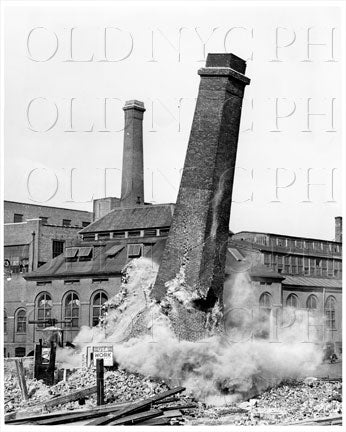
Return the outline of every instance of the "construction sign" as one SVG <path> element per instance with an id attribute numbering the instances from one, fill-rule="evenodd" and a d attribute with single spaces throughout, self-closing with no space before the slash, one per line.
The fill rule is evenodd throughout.
<path id="1" fill-rule="evenodd" d="M 104 361 L 104 366 L 113 366 L 113 346 L 107 345 L 109 346 L 94 346 L 93 349 L 93 357 L 94 365 L 96 365 L 96 360 L 99 359 L 103 359 Z"/>

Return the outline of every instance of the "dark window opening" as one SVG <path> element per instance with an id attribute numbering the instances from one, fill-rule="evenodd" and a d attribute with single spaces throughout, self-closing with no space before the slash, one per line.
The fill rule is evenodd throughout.
<path id="1" fill-rule="evenodd" d="M 80 280 L 74 280 L 70 279 L 72 280 L 64 280 L 64 284 L 66 285 L 75 284 L 79 284 L 80 282 Z"/>
<path id="2" fill-rule="evenodd" d="M 25 357 L 26 350 L 25 347 L 16 347 L 15 350 L 15 357 Z"/>
<path id="3" fill-rule="evenodd" d="M 146 236 L 151 237 L 156 236 L 156 229 L 147 229 L 145 230 L 144 231 L 144 236 Z"/>
<path id="4" fill-rule="evenodd" d="M 95 234 L 83 234 L 83 241 L 94 241 L 95 239 Z"/>
<path id="5" fill-rule="evenodd" d="M 52 258 L 54 258 L 62 254 L 64 250 L 64 244 L 65 242 L 61 240 L 53 240 L 52 243 Z"/>
<path id="6" fill-rule="evenodd" d="M 43 286 L 52 284 L 52 281 L 39 281 L 35 283 L 37 284 L 35 285 L 39 286 Z"/>
<path id="7" fill-rule="evenodd" d="M 62 225 L 66 227 L 70 227 L 71 225 L 71 220 L 67 219 L 63 219 L 62 224 Z"/>
<path id="8" fill-rule="evenodd" d="M 40 220 L 41 220 L 43 224 L 48 224 L 48 217 L 46 217 L 40 216 Z"/>
<path id="9" fill-rule="evenodd" d="M 169 228 L 162 228 L 164 229 L 160 229 L 160 235 L 168 235 L 169 231 Z"/>
<path id="10" fill-rule="evenodd" d="M 113 233 L 113 239 L 120 238 L 124 238 L 125 236 L 125 231 L 116 231 L 114 232 Z"/>
<path id="11" fill-rule="evenodd" d="M 136 230 L 134 231 L 129 231 L 128 233 L 128 237 L 140 237 L 141 232 Z"/>
<path id="12" fill-rule="evenodd" d="M 14 223 L 18 223 L 23 222 L 23 214 L 14 214 L 14 220 L 13 218 Z"/>
<path id="13" fill-rule="evenodd" d="M 82 227 L 86 227 L 91 224 L 89 223 L 91 222 L 87 222 L 83 221 L 82 223 Z"/>
<path id="14" fill-rule="evenodd" d="M 107 282 L 110 280 L 107 278 L 99 278 L 97 279 L 92 279 L 92 283 L 96 283 Z"/>

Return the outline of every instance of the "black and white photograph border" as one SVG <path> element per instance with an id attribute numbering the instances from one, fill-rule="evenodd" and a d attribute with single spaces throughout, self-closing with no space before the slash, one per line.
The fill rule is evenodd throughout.
<path id="1" fill-rule="evenodd" d="M 1 428 L 35 429 L 37 425 L 167 427 L 275 430 L 287 425 L 291 430 L 320 425 L 332 430 L 342 427 L 343 386 L 343 266 L 342 227 L 345 187 L 345 1 L 87 1 L 1 1 L 1 211 L 0 257 L 4 263 L 1 285 Z"/>

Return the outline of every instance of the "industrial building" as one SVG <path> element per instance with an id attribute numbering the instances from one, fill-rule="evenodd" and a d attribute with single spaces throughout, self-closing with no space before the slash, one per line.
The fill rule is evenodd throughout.
<path id="1" fill-rule="evenodd" d="M 72 210 L 30 206 L 18 203 L 8 203 L 5 219 L 5 267 L 10 268 L 5 286 L 5 356 L 28 355 L 43 334 L 48 319 L 63 320 L 64 342 L 72 342 L 82 326 L 94 326 L 98 324 L 105 302 L 119 292 L 124 268 L 132 259 L 144 256 L 157 263 L 161 262 L 176 207 L 172 203 L 153 205 L 145 203 L 143 181 L 143 139 L 142 128 L 144 104 L 133 99 L 124 105 L 125 119 L 123 165 L 121 198 L 110 197 L 94 200 L 94 214 Z M 225 262 L 226 284 L 242 267 L 249 275 L 254 292 L 254 302 L 251 307 L 268 309 L 286 307 L 319 310 L 325 318 L 322 331 L 319 335 L 321 344 L 328 340 L 333 343 L 337 352 L 341 354 L 341 288 L 342 266 L 342 235 L 341 218 L 336 218 L 337 233 L 335 241 L 329 241 L 266 233 L 244 232 L 229 235 Z M 28 324 L 29 320 L 42 321 L 42 324 Z"/>

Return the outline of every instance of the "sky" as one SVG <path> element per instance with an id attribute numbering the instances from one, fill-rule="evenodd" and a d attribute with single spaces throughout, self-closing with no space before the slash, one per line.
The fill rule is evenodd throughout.
<path id="1" fill-rule="evenodd" d="M 152 203 L 175 202 L 189 137 L 199 83 L 198 69 L 204 66 L 207 52 L 231 52 L 248 61 L 246 75 L 252 80 L 245 92 L 238 148 L 230 226 L 231 231 L 251 230 L 327 239 L 334 239 L 334 217 L 342 214 L 342 171 L 343 165 L 342 132 L 342 82 L 341 9 L 334 5 L 305 5 L 277 3 L 194 2 L 52 2 L 27 2 L 9 2 L 4 4 L 4 198 L 9 200 L 87 210 L 92 211 L 92 198 L 120 196 L 123 134 L 123 106 L 126 100 L 137 99 L 145 103 L 144 135 L 145 200 Z"/>

